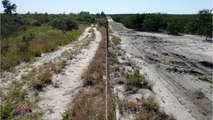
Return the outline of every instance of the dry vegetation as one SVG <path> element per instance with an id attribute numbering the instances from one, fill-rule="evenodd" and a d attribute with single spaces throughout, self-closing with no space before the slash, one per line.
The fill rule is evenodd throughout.
<path id="1" fill-rule="evenodd" d="M 155 102 L 155 98 L 153 97 L 144 98 L 142 97 L 141 101 L 140 99 L 142 109 L 141 110 L 141 111 L 138 117 L 137 116 L 137 120 L 175 120 L 172 116 L 168 115 L 161 110 L 160 109 L 159 105 L 157 105 L 159 104 Z"/>
<path id="2" fill-rule="evenodd" d="M 111 40 L 115 46 L 116 46 L 120 45 L 121 39 L 118 37 L 114 35 L 112 35 L 112 40 Z"/>
<path id="3" fill-rule="evenodd" d="M 131 60 L 124 57 L 124 51 L 121 50 L 119 45 L 121 40 L 117 37 L 116 36 L 112 36 L 112 41 L 110 44 L 111 48 L 110 49 L 110 58 L 111 62 L 110 67 L 110 73 L 112 73 L 112 79 L 114 83 L 113 85 L 119 84 L 124 86 L 125 90 L 123 94 L 127 95 L 127 96 L 138 92 L 139 89 L 147 89 L 151 91 L 154 84 L 149 80 L 147 79 L 146 75 L 141 75 L 139 72 L 139 67 Z M 138 102 L 132 101 L 129 98 L 121 99 L 118 98 L 117 102 L 119 111 L 121 115 L 122 116 L 134 115 L 134 119 L 139 120 L 174 120 L 175 118 L 171 117 L 173 116 L 168 115 L 161 110 L 157 102 L 155 102 L 155 98 L 151 96 L 147 98 L 143 97 L 139 100 L 136 101 Z M 126 62 L 120 63 L 118 61 L 117 56 L 121 57 L 121 59 Z"/>
<path id="4" fill-rule="evenodd" d="M 0 119 L 14 119 L 18 120 L 29 119 L 40 119 L 42 115 L 42 113 L 37 112 L 33 112 L 33 108 L 35 108 L 36 107 L 32 100 L 28 97 L 28 92 L 26 89 L 22 89 L 22 86 L 25 84 L 21 82 L 14 82 L 12 86 L 11 85 L 8 92 L 2 92 L 1 97 L 0 95 L 2 101 L 0 102 L 2 102 L 0 106 L 1 112 L 0 110 L 1 115 Z"/>
<path id="5" fill-rule="evenodd" d="M 100 28 L 99 31 L 101 31 L 103 40 L 101 41 L 98 49 L 93 60 L 89 65 L 88 68 L 82 76 L 82 78 L 84 81 L 84 89 L 80 92 L 79 92 L 77 96 L 78 96 L 73 102 L 72 106 L 69 110 L 64 112 L 61 116 L 65 119 L 69 118 L 77 120 L 81 120 L 85 119 L 92 120 L 97 119 L 101 120 L 105 119 L 105 89 L 103 76 L 105 76 L 105 44 L 104 33 L 105 35 L 103 28 Z M 114 97 L 110 91 L 109 100 L 109 118 L 110 120 L 114 120 L 115 118 L 115 106 Z"/>
<path id="6" fill-rule="evenodd" d="M 41 118 L 43 114 L 42 112 L 38 112 L 32 111 L 38 108 L 35 104 L 39 98 L 38 94 L 42 89 L 48 85 L 52 84 L 55 88 L 59 87 L 59 83 L 57 81 L 55 82 L 52 81 L 52 76 L 55 74 L 59 74 L 64 71 L 63 70 L 67 64 L 67 60 L 72 60 L 75 56 L 75 55 L 79 54 L 80 50 L 85 47 L 88 46 L 91 41 L 94 40 L 95 36 L 94 31 L 90 31 L 92 35 L 88 37 L 84 40 L 78 44 L 75 45 L 73 50 L 66 51 L 61 54 L 61 57 L 60 57 L 55 60 L 47 62 L 49 63 L 44 63 L 43 65 L 36 68 L 32 68 L 28 73 L 22 76 L 22 79 L 17 82 L 12 83 L 9 87 L 4 89 L 4 92 L 1 88 L 0 91 L 0 98 L 3 104 L 1 104 L 1 119 L 12 119 L 14 118 L 19 120 L 26 119 L 26 120 L 31 119 L 41 119 Z"/>
<path id="7" fill-rule="evenodd" d="M 132 75 L 127 78 L 126 85 L 126 89 L 127 91 L 132 90 L 132 92 L 137 92 L 137 90 L 142 88 L 143 89 L 148 89 L 152 91 L 153 83 L 147 79 L 144 75 L 140 75 L 139 72 L 140 71 L 137 71 L 133 74 L 135 75 Z"/>

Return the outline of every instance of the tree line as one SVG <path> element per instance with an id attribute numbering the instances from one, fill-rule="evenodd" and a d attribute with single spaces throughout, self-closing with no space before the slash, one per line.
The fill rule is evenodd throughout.
<path id="1" fill-rule="evenodd" d="M 208 37 L 212 37 L 212 24 L 213 26 L 212 19 L 212 10 L 206 9 L 204 9 L 193 15 L 178 15 L 164 14 L 158 13 L 154 14 L 124 14 L 112 15 L 113 20 L 114 20 L 123 24 L 127 27 L 133 29 L 141 31 L 158 32 L 165 32 L 169 34 L 177 34 L 181 33 L 192 34 L 200 35 Z"/>

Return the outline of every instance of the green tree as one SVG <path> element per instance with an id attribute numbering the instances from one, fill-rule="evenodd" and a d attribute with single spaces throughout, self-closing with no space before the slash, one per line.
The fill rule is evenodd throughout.
<path id="1" fill-rule="evenodd" d="M 94 23 L 95 21 L 95 17 L 93 16 L 88 12 L 85 12 L 83 11 L 79 13 L 78 20 L 82 22 L 89 23 Z"/>
<path id="2" fill-rule="evenodd" d="M 11 4 L 9 0 L 3 0 L 2 2 L 4 9 L 5 7 L 4 13 L 6 14 L 10 14 L 11 15 L 13 11 L 16 12 L 16 10 L 17 6 L 15 4 Z"/>
<path id="3" fill-rule="evenodd" d="M 212 23 L 212 10 L 206 9 L 199 11 L 198 16 L 197 14 L 198 18 L 199 24 L 200 25 L 198 29 L 198 33 L 199 35 L 203 35 L 206 36 L 206 40 L 209 38 L 207 37 L 212 37 L 212 26 L 213 28 Z"/>
<path id="4" fill-rule="evenodd" d="M 104 17 L 106 17 L 105 13 L 102 11 L 101 14 L 102 19 Z"/>
<path id="5" fill-rule="evenodd" d="M 190 20 L 189 20 L 185 26 L 184 29 L 186 30 L 183 32 L 191 34 L 196 34 L 197 31 L 199 26 L 198 21 L 198 20 L 194 18 Z"/>
<path id="6" fill-rule="evenodd" d="M 143 29 L 146 31 L 151 31 L 158 32 L 161 27 L 163 23 L 163 21 L 160 16 L 161 15 L 154 14 L 152 15 L 147 15 L 143 22 Z"/>
<path id="7" fill-rule="evenodd" d="M 132 26 L 132 27 L 138 30 L 142 30 L 142 26 L 144 18 L 144 15 L 136 14 L 136 16 L 135 14 L 131 20 Z"/>
<path id="8" fill-rule="evenodd" d="M 78 29 L 78 25 L 76 21 L 72 19 L 68 18 L 55 18 L 51 23 L 51 26 L 52 24 L 53 28 L 56 28 L 62 30 L 64 32 L 68 31 L 72 31 L 74 29 Z"/>
<path id="9" fill-rule="evenodd" d="M 186 19 L 184 16 L 173 16 L 175 17 L 171 17 L 167 22 L 167 25 L 166 30 L 169 34 L 173 34 L 184 33 L 185 28 L 187 20 Z"/>
<path id="10" fill-rule="evenodd" d="M 178 34 L 181 30 L 180 31 L 181 27 L 179 23 L 178 25 L 179 21 L 176 19 L 173 19 L 169 20 L 167 24 L 167 28 L 166 29 L 169 34 Z"/>

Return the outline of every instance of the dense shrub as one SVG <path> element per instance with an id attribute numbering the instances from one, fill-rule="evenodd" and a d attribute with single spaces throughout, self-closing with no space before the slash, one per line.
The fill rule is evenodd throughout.
<path id="1" fill-rule="evenodd" d="M 3 38 L 8 37 L 14 35 L 18 34 L 17 33 L 25 28 L 24 25 L 28 24 L 27 23 L 22 17 L 18 16 L 11 15 L 1 14 L 1 37 Z"/>
<path id="2" fill-rule="evenodd" d="M 78 25 L 76 21 L 72 19 L 66 18 L 62 19 L 56 18 L 51 22 L 51 25 L 55 28 L 65 31 L 71 31 L 75 29 L 78 29 Z"/>
<path id="3" fill-rule="evenodd" d="M 93 16 L 88 12 L 87 12 L 84 11 L 80 12 L 77 18 L 77 20 L 83 23 L 94 23 L 96 21 L 94 16 Z"/>

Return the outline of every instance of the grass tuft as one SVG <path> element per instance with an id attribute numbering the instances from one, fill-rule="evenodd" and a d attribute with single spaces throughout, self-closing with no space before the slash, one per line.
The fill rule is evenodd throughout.
<path id="1" fill-rule="evenodd" d="M 42 90 L 42 88 L 48 84 L 51 84 L 52 83 L 51 76 L 52 78 L 52 74 L 51 69 L 43 69 L 43 71 L 41 67 L 40 69 L 34 69 L 31 71 L 26 75 L 22 77 L 22 78 L 28 82 L 29 82 L 30 86 L 35 89 L 38 90 Z"/>
<path id="2" fill-rule="evenodd" d="M 210 81 L 206 75 L 202 75 L 198 77 L 198 79 L 204 81 L 212 83 L 212 81 Z"/>
<path id="3" fill-rule="evenodd" d="M 118 37 L 114 35 L 112 35 L 112 42 L 113 42 L 115 46 L 120 45 L 121 39 Z"/>
<path id="4" fill-rule="evenodd" d="M 197 99 L 201 99 L 205 98 L 205 93 L 200 89 L 196 91 L 195 94 L 195 95 Z"/>
<path id="5" fill-rule="evenodd" d="M 72 114 L 69 110 L 65 110 L 61 115 L 62 115 L 62 120 L 74 120 L 72 116 Z"/>
<path id="6" fill-rule="evenodd" d="M 140 75 L 137 71 L 136 73 L 128 78 L 127 77 L 126 88 L 127 91 L 132 90 L 134 92 L 138 92 L 136 91 L 140 88 L 152 90 L 153 84 L 152 82 L 146 79 L 144 75 Z"/>

